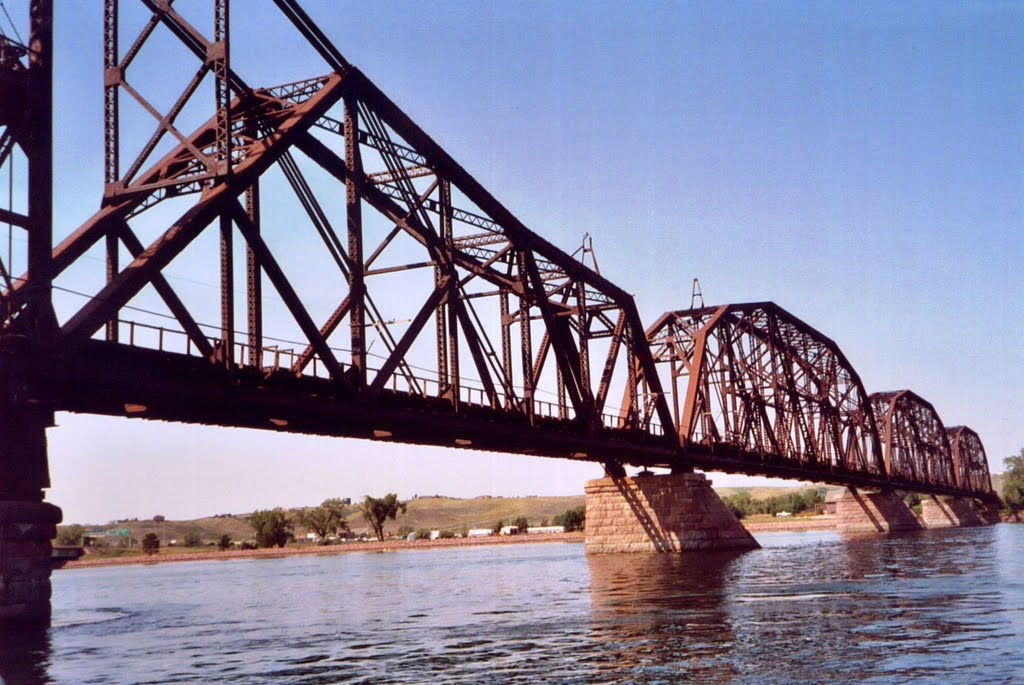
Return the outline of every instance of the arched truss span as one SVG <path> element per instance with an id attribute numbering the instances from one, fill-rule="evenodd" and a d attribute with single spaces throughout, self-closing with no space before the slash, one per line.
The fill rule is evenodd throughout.
<path id="1" fill-rule="evenodd" d="M 987 458 L 982 442 L 976 432 L 965 426 L 946 427 L 946 432 L 950 447 L 958 487 L 973 492 L 988 493 L 992 491 L 991 481 Z"/>
<path id="2" fill-rule="evenodd" d="M 668 368 L 680 443 L 690 450 L 731 448 L 773 462 L 825 472 L 885 473 L 870 403 L 858 374 L 832 340 L 771 302 L 727 305 L 666 313 L 647 333 L 658 368 Z"/>
<path id="3" fill-rule="evenodd" d="M 930 403 L 909 390 L 872 393 L 871 403 L 879 433 L 887 473 L 892 480 L 950 487 L 956 487 L 957 483 L 949 439 L 938 414 Z"/>

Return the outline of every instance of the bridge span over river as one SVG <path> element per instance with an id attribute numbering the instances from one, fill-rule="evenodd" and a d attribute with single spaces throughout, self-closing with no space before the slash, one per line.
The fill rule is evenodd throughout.
<path id="1" fill-rule="evenodd" d="M 969 427 L 945 425 L 931 404 L 910 390 L 870 392 L 835 342 L 772 302 L 672 310 L 646 327 L 629 292 L 600 274 L 588 248 L 569 255 L 530 230 L 338 50 L 294 0 L 275 0 L 283 21 L 322 58 L 322 68 L 299 83 L 265 84 L 232 68 L 229 0 L 213 0 L 203 24 L 164 0 L 104 1 L 104 65 L 97 64 L 97 97 L 103 99 L 104 178 L 96 183 L 100 210 L 75 229 L 53 219 L 52 171 L 75 157 L 52 149 L 52 74 L 51 0 L 32 0 L 28 44 L 0 35 L 0 164 L 27 166 L 23 197 L 0 207 L 0 219 L 25 236 L 26 248 L 0 264 L 0 616 L 46 619 L 49 598 L 48 543 L 61 512 L 42 500 L 49 484 L 45 432 L 60 411 L 349 437 L 600 462 L 609 477 L 588 484 L 588 550 L 675 549 L 751 544 L 695 468 L 842 484 L 875 528 L 889 529 L 899 490 L 946 498 L 940 506 L 950 520 L 995 503 L 982 441 Z M 172 263 L 220 285 L 216 302 L 178 292 L 166 273 Z M 159 104 L 145 99 L 155 80 L 180 86 Z M 670 475 L 626 478 L 626 465 L 668 468 Z M 697 522 L 692 511 L 713 512 Z"/>

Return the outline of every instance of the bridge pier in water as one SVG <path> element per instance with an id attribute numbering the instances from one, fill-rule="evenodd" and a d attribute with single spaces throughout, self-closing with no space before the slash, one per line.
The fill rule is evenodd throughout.
<path id="1" fill-rule="evenodd" d="M 979 511 L 975 509 L 971 500 L 967 498 L 942 498 L 934 496 L 929 496 L 922 499 L 922 520 L 925 527 L 934 528 L 981 526 L 988 523 Z"/>
<path id="2" fill-rule="evenodd" d="M 674 473 L 665 475 L 611 476 L 587 482 L 585 489 L 586 515 L 586 553 L 645 552 L 678 552 L 698 550 L 752 549 L 760 546 L 728 509 L 711 487 L 711 481 L 700 473 Z"/>
<path id="3" fill-rule="evenodd" d="M 49 486 L 45 429 L 52 424 L 52 413 L 31 408 L 19 408 L 0 413 L 0 630 L 10 626 L 48 626 L 51 614 L 51 540 L 56 536 L 56 526 L 62 519 L 61 509 L 43 500 L 43 488 Z"/>
<path id="4" fill-rule="evenodd" d="M 836 502 L 836 527 L 839 532 L 877 532 L 882 533 L 923 529 L 922 523 L 900 495 L 895 490 L 886 490 L 871 492 L 849 488 Z"/>

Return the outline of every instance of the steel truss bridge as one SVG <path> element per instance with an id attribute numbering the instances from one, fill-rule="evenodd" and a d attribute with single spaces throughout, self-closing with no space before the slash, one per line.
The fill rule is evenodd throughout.
<path id="1" fill-rule="evenodd" d="M 646 329 L 629 294 L 590 266 L 532 232 L 340 52 L 294 0 L 274 0 L 283 17 L 323 60 L 325 74 L 279 86 L 252 82 L 233 68 L 228 0 L 213 0 L 208 16 L 187 16 L 170 0 L 145 0 L 122 9 L 117 0 L 103 2 L 104 170 L 100 210 L 54 246 L 52 169 L 74 159 L 52 151 L 52 9 L 50 0 L 32 0 L 29 41 L 0 35 L 0 176 L 27 167 L 21 196 L 0 204 L 0 219 L 17 233 L 0 264 L 0 499 L 41 499 L 47 480 L 45 430 L 62 411 L 339 436 L 595 461 L 615 475 L 627 464 L 685 471 L 693 468 L 993 499 L 982 441 L 969 427 L 946 428 L 931 404 L 910 391 L 869 393 L 835 342 L 771 302 L 671 311 Z M 195 278 L 213 280 L 220 298 L 187 296 L 169 267 L 180 264 Z M 147 99 L 157 79 L 174 97 Z"/>

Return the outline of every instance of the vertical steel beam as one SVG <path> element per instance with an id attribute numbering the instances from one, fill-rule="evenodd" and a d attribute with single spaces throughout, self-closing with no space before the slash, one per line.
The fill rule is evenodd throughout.
<path id="1" fill-rule="evenodd" d="M 249 351 L 248 356 L 248 365 L 258 368 L 262 368 L 262 350 L 263 346 L 262 317 L 262 273 L 258 256 L 247 243 L 246 250 L 247 304 L 247 323 Z M 258 182 L 246 189 L 246 213 L 253 227 L 254 234 L 260 234 L 260 218 L 259 189 Z"/>
<path id="2" fill-rule="evenodd" d="M 208 47 L 207 61 L 211 64 L 215 79 L 216 117 L 216 156 L 217 166 L 216 173 L 221 176 L 230 175 L 232 167 L 231 130 L 230 105 L 231 99 L 230 76 L 229 0 L 215 0 L 214 15 L 214 40 Z"/>
<path id="3" fill-rule="evenodd" d="M 233 231 L 231 217 L 227 213 L 220 215 L 220 255 L 221 277 L 221 338 L 223 361 L 226 366 L 231 367 L 234 361 L 234 344 L 235 340 L 234 325 L 234 286 Z"/>
<path id="4" fill-rule="evenodd" d="M 530 312 L 530 305 L 527 297 L 525 256 L 522 250 L 516 252 L 518 278 L 520 287 L 519 306 L 519 317 L 521 344 L 521 359 L 524 390 L 523 397 L 525 412 L 530 424 L 535 425 L 535 410 L 534 401 L 536 386 L 533 368 L 532 331 Z"/>
<path id="5" fill-rule="evenodd" d="M 365 315 L 365 266 L 363 254 L 363 242 L 361 196 L 362 162 L 359 148 L 358 115 L 358 103 L 354 94 L 349 90 L 343 97 L 344 105 L 345 156 L 346 172 L 346 211 L 348 234 L 348 255 L 351 272 L 350 281 L 350 308 L 349 315 L 351 334 L 351 363 L 356 391 L 364 389 L 367 383 Z"/>
<path id="6" fill-rule="evenodd" d="M 438 395 L 443 398 L 450 390 L 450 372 L 449 374 L 447 315 L 448 306 L 446 302 L 438 305 L 435 315 L 436 333 L 436 345 L 438 384 Z M 452 230 L 451 193 L 450 183 L 446 180 L 442 180 L 439 185 L 439 207 L 441 236 L 444 247 L 450 254 L 453 235 Z M 439 262 L 434 268 L 434 276 L 435 288 L 442 288 L 444 281 L 444 273 Z"/>
<path id="7" fill-rule="evenodd" d="M 57 325 L 52 306 L 52 164 L 53 160 L 52 137 L 52 33 L 53 11 L 52 0 L 32 0 L 30 7 L 30 25 L 28 86 L 25 125 L 27 134 L 29 231 L 27 257 L 27 278 L 30 295 L 30 316 L 31 336 L 36 343 L 48 343 L 53 341 Z"/>
<path id="8" fill-rule="evenodd" d="M 106 279 L 108 284 L 115 278 L 119 271 L 119 240 L 117 235 L 112 231 L 106 235 Z M 119 317 L 116 311 L 107 323 L 106 330 L 106 339 L 111 342 L 117 342 L 119 329 L 118 320 Z"/>
<path id="9" fill-rule="evenodd" d="M 105 144 L 105 194 L 111 196 L 116 190 L 119 179 L 119 106 L 118 97 L 122 74 L 119 64 L 118 29 L 118 16 L 119 0 L 104 0 L 104 122 Z"/>

